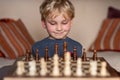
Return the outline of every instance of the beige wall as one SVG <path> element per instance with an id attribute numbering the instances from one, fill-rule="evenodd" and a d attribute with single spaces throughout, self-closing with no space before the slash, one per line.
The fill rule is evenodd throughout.
<path id="1" fill-rule="evenodd" d="M 109 6 L 113 6 L 119 9 L 120 9 L 120 0 L 71 0 L 73 3 L 76 9 L 76 16 L 74 20 L 72 29 L 69 35 L 72 39 L 73 38 L 78 41 L 82 44 L 83 44 L 83 47 L 88 48 L 93 41 L 94 41 L 103 20 L 106 18 L 107 14 L 107 10 Z M 12 18 L 16 19 L 21 18 L 22 20 L 25 24 L 30 33 L 34 39 L 35 40 L 37 41 L 42 39 L 47 36 L 47 34 L 45 30 L 41 27 L 40 17 L 39 10 L 39 6 L 43 0 L 0 0 L 0 18 Z"/>

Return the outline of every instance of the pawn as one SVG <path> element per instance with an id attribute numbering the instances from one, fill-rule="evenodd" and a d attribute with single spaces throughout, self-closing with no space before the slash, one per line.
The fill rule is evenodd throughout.
<path id="1" fill-rule="evenodd" d="M 97 62 L 95 61 L 91 61 L 90 64 L 90 72 L 91 76 L 96 76 L 97 74 Z"/>
<path id="2" fill-rule="evenodd" d="M 41 65 L 40 63 L 41 67 L 40 74 L 41 76 L 45 76 L 47 73 L 47 65 L 43 57 L 42 59 L 41 57 L 40 61 Z"/>
<path id="3" fill-rule="evenodd" d="M 36 62 L 34 61 L 30 61 L 29 64 L 29 75 L 32 76 L 36 76 L 37 74 L 36 66 Z"/>
<path id="4" fill-rule="evenodd" d="M 83 75 L 82 68 L 82 62 L 81 58 L 78 58 L 77 61 L 77 65 L 76 72 L 76 76 L 82 76 Z"/>
<path id="5" fill-rule="evenodd" d="M 73 52 L 73 60 L 77 60 L 77 51 L 76 47 L 74 47 Z"/>
<path id="6" fill-rule="evenodd" d="M 48 62 L 48 57 L 49 59 L 48 54 L 48 47 L 46 45 L 45 52 L 45 58 L 44 56 L 46 62 L 47 60 Z"/>
<path id="7" fill-rule="evenodd" d="M 101 71 L 100 72 L 101 76 L 107 76 L 107 71 L 106 66 L 107 68 L 107 63 L 106 62 L 102 62 L 101 65 Z"/>
<path id="8" fill-rule="evenodd" d="M 36 50 L 36 54 L 35 58 L 36 62 L 39 62 L 39 53 L 37 48 Z"/>
<path id="9" fill-rule="evenodd" d="M 26 62 L 30 61 L 30 50 L 26 50 L 26 56 L 25 61 L 28 61 Z"/>
<path id="10" fill-rule="evenodd" d="M 97 52 L 98 51 L 94 50 L 93 55 L 93 60 L 97 61 L 95 60 L 97 60 Z"/>
<path id="11" fill-rule="evenodd" d="M 85 49 L 83 49 L 82 60 L 83 61 L 87 61 L 86 53 Z"/>
<path id="12" fill-rule="evenodd" d="M 19 74 L 19 76 L 24 74 L 25 70 L 24 66 L 24 62 L 22 61 L 18 61 L 17 64 L 17 68 L 16 72 L 18 76 Z"/>

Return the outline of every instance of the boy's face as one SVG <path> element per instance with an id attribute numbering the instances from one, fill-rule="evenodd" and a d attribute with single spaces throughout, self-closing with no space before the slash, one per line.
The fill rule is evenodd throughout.
<path id="1" fill-rule="evenodd" d="M 66 37 L 69 32 L 71 28 L 71 24 L 72 20 L 66 15 L 66 17 L 63 16 L 63 14 L 60 14 L 52 18 L 50 18 L 48 17 L 43 23 L 45 24 L 43 25 L 44 27 L 47 31 L 51 39 L 62 39 L 66 38 Z"/>

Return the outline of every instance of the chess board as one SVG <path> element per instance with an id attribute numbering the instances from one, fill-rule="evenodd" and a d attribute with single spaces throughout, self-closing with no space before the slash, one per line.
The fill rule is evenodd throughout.
<path id="1" fill-rule="evenodd" d="M 97 62 L 97 75 L 93 76 L 90 73 L 89 69 L 90 65 L 90 61 L 92 61 L 92 58 L 89 57 L 88 56 L 86 61 L 82 61 L 82 71 L 84 73 L 80 76 L 76 76 L 76 62 L 77 64 L 76 60 L 72 60 L 71 58 L 70 65 L 71 70 L 71 74 L 70 76 L 66 76 L 62 73 L 65 73 L 63 72 L 64 68 L 64 61 L 61 57 L 59 60 L 59 65 L 60 75 L 58 76 L 54 76 L 52 75 L 53 65 L 53 59 L 51 58 L 48 59 L 48 61 L 46 61 L 47 65 L 47 70 L 48 70 L 46 75 L 45 76 L 41 76 L 39 70 L 40 72 L 41 67 L 39 66 L 41 65 L 40 61 L 36 63 L 36 75 L 32 76 L 31 76 L 28 74 L 29 72 L 29 68 L 28 70 L 29 66 L 28 65 L 29 61 L 25 61 L 25 58 L 20 59 L 20 61 L 23 61 L 25 65 L 25 73 L 22 75 L 17 75 L 16 72 L 16 68 L 15 70 L 12 74 L 5 77 L 4 80 L 62 80 L 60 79 L 64 80 L 68 80 L 66 79 L 71 80 L 101 80 L 99 79 L 108 80 L 120 80 L 120 78 L 117 73 L 113 70 L 109 64 L 107 63 L 107 75 L 105 76 L 101 76 L 100 73 L 101 66 L 101 62 L 104 61 L 106 62 L 106 60 L 104 58 L 100 57 L 99 56 L 96 62 Z M 30 61 L 33 61 L 34 60 L 32 57 Z"/>

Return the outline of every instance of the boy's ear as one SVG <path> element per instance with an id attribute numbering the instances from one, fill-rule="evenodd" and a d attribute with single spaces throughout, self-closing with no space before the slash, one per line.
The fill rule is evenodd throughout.
<path id="1" fill-rule="evenodd" d="M 45 21 L 41 21 L 42 27 L 45 28 L 46 28 L 46 26 Z"/>

